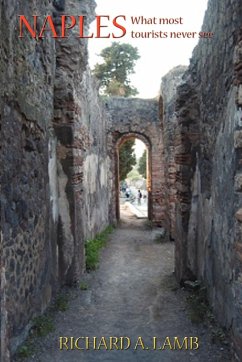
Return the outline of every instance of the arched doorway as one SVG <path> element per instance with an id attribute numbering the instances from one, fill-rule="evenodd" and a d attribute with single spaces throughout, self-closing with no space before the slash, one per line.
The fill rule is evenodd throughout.
<path id="1" fill-rule="evenodd" d="M 148 205 L 148 217 L 152 224 L 159 226 L 166 226 L 166 200 L 165 195 L 167 191 L 165 186 L 164 165 L 165 164 L 162 131 L 163 133 L 163 125 L 160 116 L 158 99 L 145 99 L 118 97 L 112 97 L 106 101 L 105 105 L 110 117 L 109 128 L 109 136 L 108 143 L 110 159 L 110 174 L 112 191 L 110 194 L 112 198 L 110 205 L 110 219 L 116 220 L 120 220 L 119 201 L 119 195 L 118 160 L 118 149 L 121 144 L 131 137 L 137 138 L 144 142 L 148 151 L 148 166 L 147 189 L 149 190 Z"/>
<path id="2" fill-rule="evenodd" d="M 145 146 L 147 152 L 146 163 L 146 190 L 147 194 L 145 194 L 147 197 L 146 201 L 147 203 L 147 217 L 151 220 L 152 211 L 151 210 L 152 205 L 151 200 L 152 187 L 151 172 L 151 144 L 149 139 L 145 136 L 141 134 L 137 133 L 129 132 L 131 133 L 125 133 L 121 135 L 117 140 L 115 147 L 115 187 L 116 193 L 115 197 L 116 201 L 116 216 L 117 220 L 120 220 L 120 163 L 120 147 L 124 144 L 129 140 L 136 139 L 141 141 Z"/>

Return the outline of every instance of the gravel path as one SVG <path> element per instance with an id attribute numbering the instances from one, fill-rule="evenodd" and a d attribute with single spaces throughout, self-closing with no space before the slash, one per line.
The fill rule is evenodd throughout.
<path id="1" fill-rule="evenodd" d="M 149 362 L 184 361 L 205 362 L 230 361 L 226 351 L 220 346 L 211 344 L 208 330 L 203 326 L 193 325 L 189 319 L 184 291 L 178 288 L 174 288 L 175 284 L 173 272 L 174 256 L 174 243 L 159 243 L 152 241 L 151 232 L 145 225 L 144 221 L 136 219 L 126 212 L 124 220 L 112 235 L 106 248 L 102 250 L 100 265 L 97 271 L 86 275 L 85 279 L 89 286 L 88 290 L 84 291 L 75 289 L 67 311 L 55 313 L 55 331 L 44 338 L 36 339 L 37 352 L 25 361 L 58 362 L 96 362 L 100 361 L 109 362 Z M 157 348 L 162 346 L 167 335 L 173 347 L 174 336 L 178 336 L 181 342 L 185 336 L 199 337 L 199 349 L 176 350 L 170 349 L 169 342 L 163 350 L 154 349 L 153 337 L 157 337 Z M 59 336 L 90 337 L 91 350 L 59 350 Z M 109 339 L 111 337 L 128 337 L 123 339 L 125 348 L 129 337 L 131 345 L 128 350 L 109 350 Z M 97 346 L 104 335 L 103 345 L 98 351 L 93 349 L 93 336 L 97 336 Z M 84 340 L 79 340 L 79 347 L 85 347 Z M 117 339 L 117 346 L 121 348 L 121 339 Z M 108 349 L 104 350 L 106 341 Z M 139 342 L 135 350 L 135 344 Z M 137 338 L 142 336 L 142 340 Z"/>

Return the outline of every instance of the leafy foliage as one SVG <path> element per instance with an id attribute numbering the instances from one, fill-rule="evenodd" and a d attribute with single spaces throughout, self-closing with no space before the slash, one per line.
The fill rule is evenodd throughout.
<path id="1" fill-rule="evenodd" d="M 82 281 L 81 280 L 79 287 L 81 288 L 79 289 L 83 291 L 88 290 L 88 284 L 86 282 Z"/>
<path id="2" fill-rule="evenodd" d="M 145 178 L 146 178 L 146 163 L 147 153 L 145 149 L 140 159 L 139 160 L 138 170 L 141 175 Z"/>
<path id="3" fill-rule="evenodd" d="M 136 163 L 136 159 L 133 148 L 135 143 L 135 139 L 129 139 L 124 143 L 120 146 L 119 153 L 119 169 L 120 181 L 125 180 L 125 179 L 127 175 L 132 169 L 133 165 L 137 164 Z"/>
<path id="4" fill-rule="evenodd" d="M 23 344 L 25 345 L 20 346 L 20 348 L 19 348 L 17 353 L 18 357 L 21 357 L 19 358 L 23 359 L 30 357 L 34 352 L 34 349 L 32 345 L 28 344 Z"/>
<path id="5" fill-rule="evenodd" d="M 33 328 L 36 336 L 41 337 L 43 337 L 54 331 L 54 327 L 53 320 L 50 316 L 46 315 L 42 315 L 34 319 L 34 326 Z"/>
<path id="6" fill-rule="evenodd" d="M 113 42 L 111 46 L 105 48 L 101 51 L 100 55 L 103 59 L 104 62 L 101 64 L 96 64 L 93 71 L 94 75 L 101 81 L 101 86 L 100 90 L 102 91 L 104 95 L 117 96 L 122 96 L 126 97 L 131 96 L 138 94 L 137 89 L 131 86 L 130 82 L 129 77 L 134 71 L 135 62 L 140 58 L 137 48 L 130 45 L 131 44 Z"/>
<path id="7" fill-rule="evenodd" d="M 107 238 L 109 234 L 113 231 L 113 227 L 109 226 L 101 233 L 97 234 L 95 238 L 91 240 L 88 240 L 85 245 L 86 259 L 86 267 L 87 271 L 95 270 L 97 268 L 99 260 L 99 255 L 100 249 L 106 245 Z"/>
<path id="8" fill-rule="evenodd" d="M 132 170 L 127 174 L 127 178 L 132 181 L 136 181 L 141 180 L 141 176 L 137 169 L 137 163 L 136 166 L 132 168 Z"/>

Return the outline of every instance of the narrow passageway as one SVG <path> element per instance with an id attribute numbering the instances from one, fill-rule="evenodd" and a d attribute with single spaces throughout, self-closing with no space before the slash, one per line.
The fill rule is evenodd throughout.
<path id="1" fill-rule="evenodd" d="M 205 327 L 193 325 L 190 321 L 185 300 L 184 291 L 176 287 L 173 271 L 174 265 L 174 245 L 170 243 L 159 243 L 154 240 L 152 232 L 147 221 L 136 219 L 127 208 L 122 215 L 122 220 L 119 227 L 113 233 L 106 248 L 102 252 L 99 269 L 87 275 L 88 291 L 76 290 L 67 312 L 58 312 L 55 320 L 56 330 L 47 337 L 38 340 L 37 352 L 27 361 L 56 362 L 82 361 L 86 362 L 111 361 L 129 362 L 184 361 L 204 362 L 229 361 L 220 346 L 211 344 L 209 334 Z M 59 350 L 59 336 L 90 337 L 90 350 Z M 130 348 L 126 350 L 105 350 L 104 346 L 97 350 L 92 349 L 94 335 L 97 339 L 97 345 L 103 335 L 109 347 L 109 337 L 128 337 L 130 341 Z M 172 347 L 174 343 L 174 337 L 178 336 L 181 343 L 185 336 L 199 338 L 199 350 L 172 350 L 167 346 L 162 350 L 158 350 L 164 343 L 166 336 L 170 337 Z M 153 337 L 157 337 L 157 350 L 154 350 Z M 84 341 L 80 339 L 79 346 L 85 347 Z M 127 344 L 128 338 L 124 338 L 124 348 Z M 143 341 L 145 349 L 141 348 Z M 142 341 L 137 337 L 142 337 Z"/>

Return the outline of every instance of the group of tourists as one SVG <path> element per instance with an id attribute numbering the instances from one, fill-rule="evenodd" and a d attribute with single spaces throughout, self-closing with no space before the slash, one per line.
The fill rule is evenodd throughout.
<path id="1" fill-rule="evenodd" d="M 145 194 L 143 197 L 141 190 L 139 188 L 137 195 L 138 204 L 139 204 L 140 206 L 141 202 L 142 197 L 145 198 Z M 132 194 L 130 189 L 128 186 L 125 191 L 125 195 L 127 199 L 131 199 L 132 198 Z"/>

